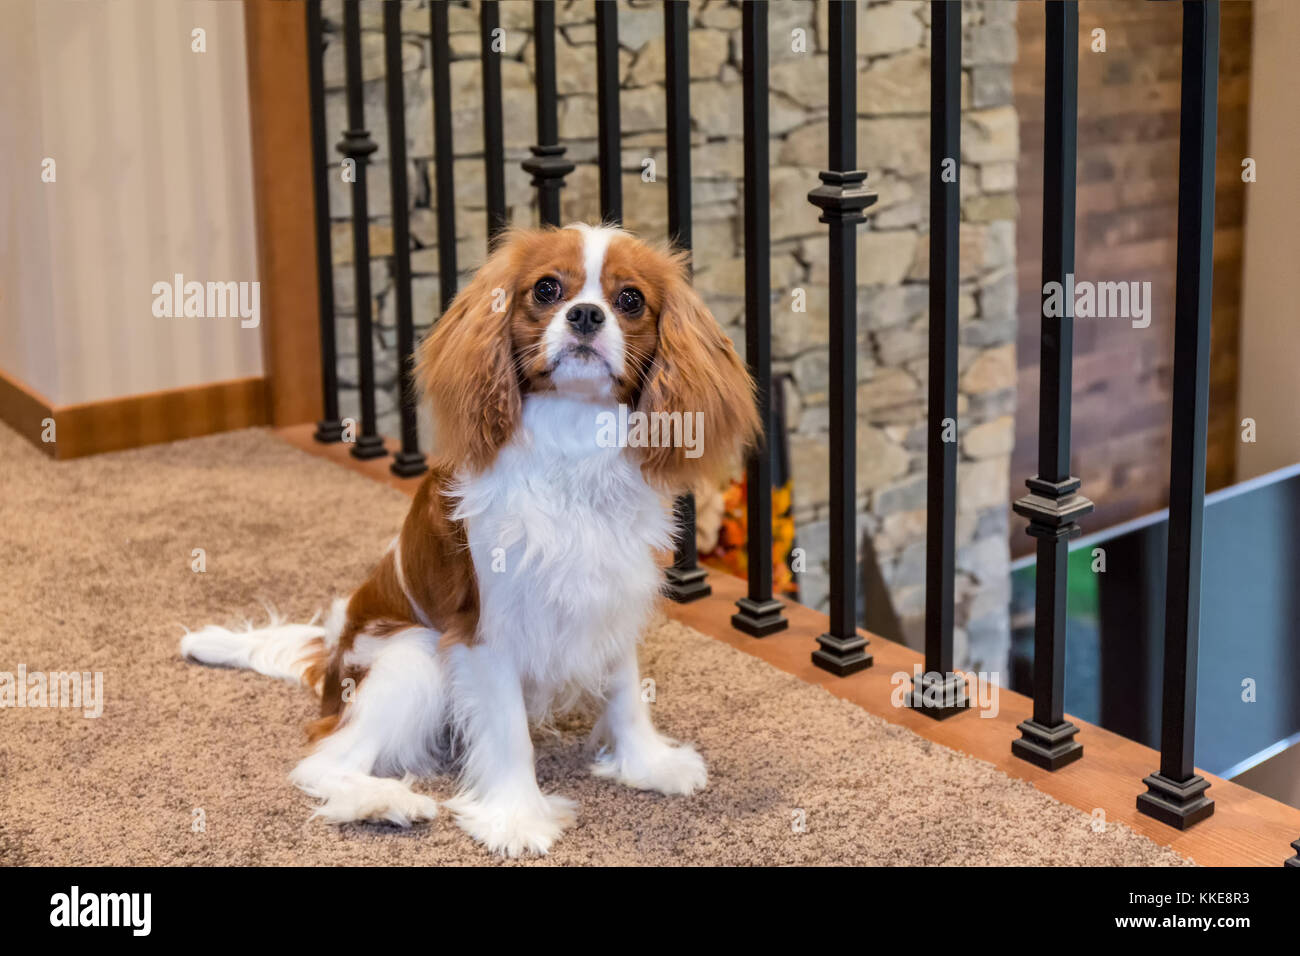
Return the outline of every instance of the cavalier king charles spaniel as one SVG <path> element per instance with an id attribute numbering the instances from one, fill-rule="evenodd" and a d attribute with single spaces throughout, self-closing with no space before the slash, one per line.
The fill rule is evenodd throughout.
<path id="1" fill-rule="evenodd" d="M 322 625 L 278 623 L 242 633 L 210 626 L 182 638 L 182 653 L 202 663 L 247 668 L 307 685 L 320 696 L 320 717 L 308 727 L 313 748 L 291 773 L 292 783 L 321 802 L 315 813 L 329 821 L 385 821 L 404 826 L 436 816 L 437 803 L 409 786 L 415 776 L 454 773 L 458 790 L 445 804 L 468 835 L 500 855 L 544 854 L 577 816 L 573 800 L 539 789 L 529 728 L 586 699 L 601 709 L 592 732 L 593 774 L 639 789 L 686 796 L 706 786 L 706 765 L 693 746 L 676 742 L 655 730 L 640 686 L 637 647 L 654 611 L 675 533 L 671 496 L 725 474 L 760 434 L 752 381 L 730 342 L 689 282 L 686 254 L 653 247 L 619 229 L 577 225 L 564 228 L 508 232 L 418 349 L 415 374 L 432 407 L 438 456 L 417 491 L 403 526 L 367 580 L 347 598 L 336 599 Z"/>

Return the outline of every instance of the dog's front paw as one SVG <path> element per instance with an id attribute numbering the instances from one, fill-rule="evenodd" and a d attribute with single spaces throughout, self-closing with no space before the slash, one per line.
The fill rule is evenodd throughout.
<path id="1" fill-rule="evenodd" d="M 469 796 L 458 796 L 444 803 L 455 814 L 456 822 L 465 832 L 492 852 L 514 859 L 526 853 L 545 855 L 564 830 L 576 822 L 578 803 L 560 795 L 539 793 L 522 799 L 510 798 L 493 798 L 479 799 Z"/>
<path id="2" fill-rule="evenodd" d="M 656 791 L 666 795 L 689 795 L 705 787 L 707 783 L 707 769 L 703 759 L 691 744 L 676 745 L 660 740 L 651 745 L 635 748 L 624 747 L 598 756 L 591 768 L 595 775 L 615 780 L 636 789 Z"/>
<path id="3" fill-rule="evenodd" d="M 311 816 L 337 824 L 352 822 L 384 822 L 403 827 L 434 819 L 437 815 L 438 807 L 434 799 L 410 789 L 409 782 L 392 779 L 364 777 L 350 787 L 333 790 Z"/>

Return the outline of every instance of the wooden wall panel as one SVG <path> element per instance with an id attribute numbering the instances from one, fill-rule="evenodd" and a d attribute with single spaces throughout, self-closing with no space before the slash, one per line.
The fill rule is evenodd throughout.
<path id="1" fill-rule="evenodd" d="M 55 449 L 42 442 L 41 437 L 45 420 L 52 416 L 52 406 L 47 398 L 26 384 L 0 370 L 0 419 L 51 457 L 55 457 Z"/>
<path id="2" fill-rule="evenodd" d="M 1083 523 L 1090 532 L 1167 506 L 1173 327 L 1181 44 L 1181 4 L 1081 0 L 1080 23 L 1076 278 L 1097 281 L 1150 281 L 1154 306 L 1151 327 L 1140 331 L 1117 319 L 1076 319 L 1075 336 L 1072 472 L 1083 479 L 1083 492 L 1097 504 Z M 1213 329 L 1207 487 L 1211 490 L 1232 483 L 1238 434 L 1237 402 L 1238 334 L 1244 194 L 1240 161 L 1245 157 L 1249 92 L 1251 4 L 1231 1 L 1222 5 Z M 1018 404 L 1010 497 L 1024 495 L 1024 479 L 1035 474 L 1040 328 L 1044 23 L 1041 3 L 1018 4 L 1019 59 L 1014 74 L 1015 101 L 1020 117 L 1021 154 L 1018 165 Z M 1022 522 L 1012 521 L 1011 540 L 1015 556 L 1033 550 Z M 1106 30 L 1106 53 L 1092 52 L 1092 30 Z"/>
<path id="3" fill-rule="evenodd" d="M 57 407 L 22 383 L 0 372 L 0 418 L 49 456 L 61 460 L 208 435 L 231 430 L 268 424 L 267 382 L 260 376 Z M 55 442 L 42 441 L 46 418 L 53 419 Z"/>
<path id="4" fill-rule="evenodd" d="M 245 17 L 260 274 L 263 294 L 264 365 L 268 382 L 271 424 L 281 426 L 317 420 L 322 413 L 319 329 L 306 38 L 305 3 L 279 0 L 245 0 Z"/>

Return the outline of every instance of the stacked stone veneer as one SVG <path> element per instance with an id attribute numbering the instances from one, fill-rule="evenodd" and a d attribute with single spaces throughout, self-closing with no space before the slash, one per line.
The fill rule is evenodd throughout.
<path id="1" fill-rule="evenodd" d="M 912 0 L 859 2 L 858 158 L 880 196 L 859 236 L 858 524 L 864 547 L 872 548 L 909 643 L 919 643 L 924 617 L 928 223 L 929 4 Z M 960 449 L 957 530 L 957 661 L 984 670 L 1004 670 L 1008 648 L 1008 488 L 1015 402 L 1015 210 L 1017 123 L 1010 84 L 1016 44 L 1014 3 L 989 0 L 964 3 L 960 340 Z M 770 85 L 773 337 L 774 370 L 787 375 L 786 398 L 798 541 L 808 554 L 809 570 L 800 579 L 805 604 L 825 604 L 828 497 L 827 233 L 805 196 L 826 163 L 826 3 L 779 0 L 770 5 L 771 71 Z M 734 2 L 692 2 L 690 20 L 693 206 L 696 282 L 715 314 L 743 350 L 741 11 Z M 668 169 L 665 153 L 662 12 L 659 2 L 619 2 L 623 164 L 626 227 L 655 239 L 665 234 Z M 438 293 L 428 9 L 406 0 L 403 14 L 415 317 L 422 331 L 437 315 Z M 380 147 L 370 168 L 372 279 L 381 432 L 397 434 L 395 340 L 380 2 L 365 0 L 363 7 L 363 67 L 368 125 Z M 562 194 L 566 220 L 599 218 L 594 3 L 574 0 L 557 4 L 559 130 L 569 158 L 578 163 Z M 464 278 L 483 260 L 486 230 L 477 3 L 454 3 L 450 9 L 458 261 Z M 519 166 L 535 136 L 530 2 L 505 2 L 501 4 L 507 196 L 513 222 L 536 222 L 530 178 Z M 333 169 L 331 209 L 344 414 L 357 414 L 349 187 Z M 331 148 L 345 125 L 340 1 L 327 0 L 327 110 Z"/>

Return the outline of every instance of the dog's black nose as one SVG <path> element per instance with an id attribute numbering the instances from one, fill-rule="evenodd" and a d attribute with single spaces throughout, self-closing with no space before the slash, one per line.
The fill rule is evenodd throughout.
<path id="1" fill-rule="evenodd" d="M 587 304 L 576 304 L 567 311 L 566 318 L 574 331 L 581 336 L 586 337 L 591 336 L 602 324 L 604 320 L 604 314 L 599 306 Z"/>

